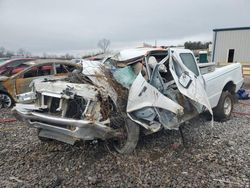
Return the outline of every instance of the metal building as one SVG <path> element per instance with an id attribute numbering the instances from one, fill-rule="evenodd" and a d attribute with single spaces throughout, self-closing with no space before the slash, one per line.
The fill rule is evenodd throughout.
<path id="1" fill-rule="evenodd" d="M 241 27 L 237 28 L 214 29 L 214 34 L 213 45 L 212 60 L 213 62 L 217 62 L 219 64 L 223 64 L 235 62 L 240 62 L 244 65 L 250 65 L 250 27 Z"/>

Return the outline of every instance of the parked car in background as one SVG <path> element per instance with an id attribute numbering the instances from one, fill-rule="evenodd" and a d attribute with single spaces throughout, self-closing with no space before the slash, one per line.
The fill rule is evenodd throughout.
<path id="1" fill-rule="evenodd" d="M 10 59 L 6 61 L 5 61 L 1 64 L 0 65 L 0 75 L 4 74 L 6 72 L 12 72 L 15 67 L 18 67 L 24 63 L 30 61 L 35 60 L 32 58 L 17 58 L 13 59 Z"/>
<path id="2" fill-rule="evenodd" d="M 15 63 L 15 65 L 19 65 L 14 67 L 7 66 L 4 70 L 0 76 L 0 96 L 2 103 L 2 107 L 11 107 L 16 101 L 17 103 L 22 93 L 26 93 L 32 90 L 29 86 L 34 79 L 43 78 L 48 78 L 54 76 L 59 77 L 63 77 L 67 76 L 69 72 L 71 72 L 77 68 L 80 69 L 82 65 L 74 64 L 66 61 L 57 61 L 57 62 L 46 60 L 34 60 L 32 62 L 31 60 L 20 63 L 20 61 Z M 12 63 L 11 66 L 14 66 Z"/>

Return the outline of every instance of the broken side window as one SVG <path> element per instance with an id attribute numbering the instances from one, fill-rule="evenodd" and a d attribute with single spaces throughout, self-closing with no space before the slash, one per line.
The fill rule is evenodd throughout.
<path id="1" fill-rule="evenodd" d="M 137 76 L 133 70 L 131 66 L 129 66 L 122 68 L 118 68 L 113 72 L 113 76 L 116 81 L 126 88 L 128 88 L 129 89 L 136 78 Z"/>
<path id="2" fill-rule="evenodd" d="M 38 76 L 42 76 L 51 75 L 52 73 L 53 68 L 51 64 L 47 64 L 49 65 L 44 65 L 39 67 L 38 70 Z"/>
<path id="3" fill-rule="evenodd" d="M 199 76 L 199 71 L 198 71 L 196 63 L 194 58 L 192 54 L 190 53 L 181 53 L 180 56 L 183 63 L 183 64 L 197 76 Z"/>
<path id="4" fill-rule="evenodd" d="M 56 72 L 57 74 L 64 73 L 72 72 L 76 67 L 71 65 L 57 64 L 55 64 L 56 70 Z"/>
<path id="5" fill-rule="evenodd" d="M 37 67 L 32 67 L 30 70 L 24 73 L 23 78 L 26 78 L 37 77 L 38 75 L 37 69 L 38 71 Z"/>
<path id="6" fill-rule="evenodd" d="M 65 67 L 61 64 L 55 64 L 56 70 L 57 75 L 58 74 L 63 73 L 67 73 L 68 72 Z"/>

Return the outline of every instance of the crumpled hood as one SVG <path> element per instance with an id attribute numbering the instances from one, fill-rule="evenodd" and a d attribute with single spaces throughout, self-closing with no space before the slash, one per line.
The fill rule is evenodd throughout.
<path id="1" fill-rule="evenodd" d="M 100 61 L 94 61 L 86 60 L 82 62 L 82 68 L 83 66 L 82 74 L 89 78 L 93 83 L 96 86 L 104 91 L 106 91 L 108 95 L 112 98 L 112 99 L 116 104 L 117 98 L 117 94 L 116 92 L 109 82 L 107 75 L 105 75 L 105 68 Z"/>
<path id="2" fill-rule="evenodd" d="M 35 90 L 39 92 L 47 92 L 57 94 L 61 94 L 66 88 L 70 88 L 70 90 L 74 91 L 79 95 L 85 97 L 89 99 L 95 100 L 96 96 L 97 96 L 98 92 L 105 97 L 110 96 L 112 100 L 116 103 L 117 99 L 117 93 L 108 81 L 108 79 L 104 72 L 104 66 L 103 68 L 101 62 L 97 61 L 93 61 L 85 60 L 82 63 L 83 67 L 82 70 L 82 74 L 88 78 L 94 84 L 92 84 L 88 82 L 84 83 L 84 81 L 81 83 L 73 83 L 60 78 L 53 77 L 45 79 L 44 78 L 40 79 L 37 79 L 32 82 L 30 86 L 34 86 Z"/>
<path id="3" fill-rule="evenodd" d="M 93 100 L 97 100 L 98 91 L 96 90 L 95 86 L 93 86 L 89 84 L 82 84 L 70 83 L 65 81 L 61 81 L 57 80 L 59 81 L 36 82 L 34 82 L 34 86 L 36 91 L 40 93 L 45 93 L 53 95 L 58 95 L 63 96 L 65 91 L 68 89 L 69 92 L 75 93 L 80 96 L 84 97 L 86 99 Z"/>

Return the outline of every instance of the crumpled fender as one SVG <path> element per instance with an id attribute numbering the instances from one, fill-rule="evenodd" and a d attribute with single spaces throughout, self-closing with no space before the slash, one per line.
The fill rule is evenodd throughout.
<path id="1" fill-rule="evenodd" d="M 178 104 L 170 99 L 166 97 L 161 93 L 154 87 L 149 84 L 144 78 L 140 72 L 137 77 L 133 83 L 129 91 L 128 101 L 127 106 L 127 112 L 129 113 L 140 109 L 146 107 L 155 107 L 165 109 L 170 111 L 176 114 L 181 114 L 183 111 L 183 107 Z"/>
<path id="2" fill-rule="evenodd" d="M 129 91 L 128 101 L 127 104 L 127 108 L 126 110 L 128 115 L 131 119 L 131 120 L 135 121 L 129 114 L 130 113 L 137 110 L 141 109 L 145 107 L 153 107 L 165 109 L 174 113 L 177 115 L 182 115 L 184 110 L 182 106 L 165 96 L 161 93 L 154 87 L 147 82 L 144 78 L 140 72 L 134 81 Z M 139 121 L 136 121 L 138 123 L 147 129 L 149 129 L 148 125 Z"/>

